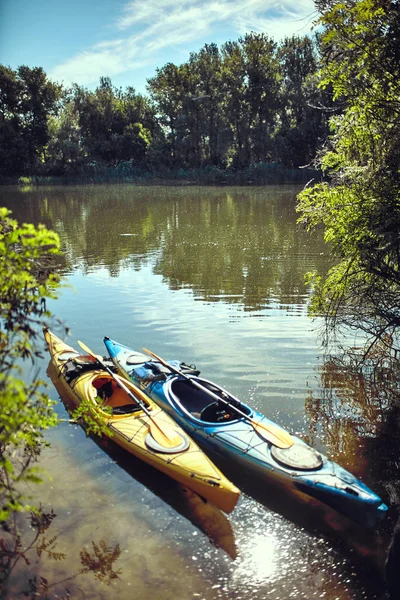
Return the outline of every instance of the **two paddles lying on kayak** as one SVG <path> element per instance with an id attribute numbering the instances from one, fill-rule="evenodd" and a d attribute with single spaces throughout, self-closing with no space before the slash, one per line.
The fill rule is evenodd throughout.
<path id="1" fill-rule="evenodd" d="M 264 439 L 279 448 L 289 448 L 293 445 L 294 441 L 291 435 L 282 429 L 271 424 L 265 425 L 252 419 L 222 396 L 218 396 L 210 390 L 173 367 L 172 367 L 161 358 L 149 350 L 144 348 L 143 350 L 173 372 L 183 377 L 196 387 L 202 390 L 208 395 L 218 402 L 221 402 L 229 407 L 237 414 L 246 420 L 251 423 L 256 432 Z M 160 425 L 150 414 L 146 408 L 144 403 L 137 401 L 149 418 L 150 422 L 150 430 L 153 436 L 160 444 L 166 447 L 176 447 L 179 436 L 172 430 Z M 84 343 L 78 340 L 80 347 L 97 361 L 101 367 L 105 369 L 118 384 L 121 388 L 133 398 L 133 395 L 123 382 L 123 380 L 112 372 L 99 357 L 94 354 Z"/>

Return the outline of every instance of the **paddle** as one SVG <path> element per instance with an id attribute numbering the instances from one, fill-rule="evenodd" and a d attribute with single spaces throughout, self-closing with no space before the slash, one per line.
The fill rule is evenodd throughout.
<path id="1" fill-rule="evenodd" d="M 272 424 L 266 425 L 260 422 L 254 420 L 230 402 L 214 393 L 206 387 L 174 367 L 170 365 L 154 353 L 145 348 L 142 350 L 154 358 L 171 371 L 187 379 L 191 384 L 200 389 L 219 402 L 222 402 L 235 411 L 245 419 L 250 422 L 256 432 L 264 439 L 279 448 L 285 449 L 291 447 L 294 443 L 292 436 L 287 432 Z"/>
<path id="2" fill-rule="evenodd" d="M 84 343 L 78 340 L 78 343 L 83 350 L 97 361 L 104 370 L 106 370 L 117 383 L 141 408 L 149 418 L 149 430 L 153 438 L 162 446 L 168 448 L 173 448 L 179 445 L 182 441 L 182 437 L 172 429 L 163 423 L 162 426 L 158 423 L 150 413 L 143 401 L 133 394 L 118 375 L 114 374 L 110 368 L 106 364 L 102 362 L 101 358 L 93 353 Z"/>

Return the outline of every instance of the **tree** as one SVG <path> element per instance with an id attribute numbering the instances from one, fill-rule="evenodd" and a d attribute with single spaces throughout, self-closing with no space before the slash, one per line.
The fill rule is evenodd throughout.
<path id="1" fill-rule="evenodd" d="M 278 106 L 280 82 L 281 77 L 276 52 L 277 44 L 264 34 L 249 33 L 235 42 L 228 42 L 222 46 L 222 65 L 221 82 L 224 98 L 223 110 L 225 118 L 230 127 L 232 140 L 228 161 L 234 168 L 244 168 L 255 162 L 269 161 L 273 154 L 272 140 Z"/>
<path id="2" fill-rule="evenodd" d="M 10 211 L 0 207 L 0 522 L 7 521 L 14 512 L 31 508 L 22 486 L 27 482 L 38 483 L 40 479 L 38 471 L 34 464 L 44 443 L 43 431 L 56 424 L 57 419 L 52 407 L 53 403 L 42 389 L 42 382 L 36 379 L 29 383 L 21 379 L 21 360 L 34 360 L 39 354 L 36 344 L 37 336 L 41 335 L 40 326 L 51 316 L 46 307 L 46 298 L 54 298 L 61 278 L 55 270 L 54 258 L 59 252 L 59 240 L 57 235 L 41 225 L 37 228 L 28 224 L 20 225 L 10 217 Z"/>
<path id="3" fill-rule="evenodd" d="M 43 151 L 48 139 L 48 129 L 47 120 L 49 115 L 56 114 L 61 93 L 61 86 L 48 80 L 47 76 L 41 67 L 30 68 L 26 66 L 21 66 L 15 71 L 0 65 L 0 175 L 8 176 L 26 174 L 36 174 L 44 160 Z"/>
<path id="4" fill-rule="evenodd" d="M 168 62 L 163 68 L 156 70 L 156 76 L 148 80 L 148 89 L 151 97 L 156 104 L 160 125 L 165 130 L 168 149 L 171 157 L 171 162 L 173 166 L 185 167 L 192 166 L 200 160 L 199 106 L 196 101 L 198 85 L 198 76 L 189 68 L 188 64 L 177 66 Z"/>
<path id="5" fill-rule="evenodd" d="M 190 64 L 198 75 L 199 80 L 197 94 L 192 100 L 201 108 L 201 121 L 202 126 L 201 131 L 203 147 L 203 155 L 205 163 L 216 166 L 221 166 L 224 162 L 224 156 L 226 148 L 223 143 L 224 121 L 221 112 L 222 97 L 221 78 L 222 63 L 220 53 L 216 44 L 207 44 L 196 54 L 192 54 L 190 58 Z"/>
<path id="6" fill-rule="evenodd" d="M 21 120 L 18 111 L 19 98 L 22 92 L 22 86 L 17 76 L 16 72 L 0 64 L 0 175 L 8 176 L 17 173 L 22 173 L 28 162 L 27 148 L 23 141 Z"/>
<path id="7" fill-rule="evenodd" d="M 275 141 L 277 157 L 285 166 L 296 167 L 307 165 L 314 159 L 317 149 L 326 138 L 328 134 L 327 121 L 327 107 L 331 109 L 329 96 L 318 88 L 318 82 L 317 67 L 319 59 L 316 42 L 309 37 L 292 36 L 283 40 L 278 49 L 278 56 L 282 80 L 280 95 L 279 119 Z"/>
<path id="8" fill-rule="evenodd" d="M 325 0 L 316 2 L 321 14 L 320 23 L 325 27 L 322 37 L 323 66 L 322 86 L 332 86 L 335 101 L 343 106 L 343 113 L 330 119 L 331 132 L 330 147 L 325 150 L 320 161 L 321 167 L 331 176 L 329 180 L 305 190 L 299 197 L 300 220 L 310 229 L 322 224 L 325 228 L 325 237 L 338 257 L 338 264 L 324 277 L 314 277 L 315 288 L 311 308 L 313 314 L 323 314 L 326 319 L 326 333 L 337 332 L 350 327 L 363 331 L 369 341 L 366 352 L 379 342 L 398 349 L 400 326 L 400 120 L 400 32 L 399 5 L 397 0 Z"/>
<path id="9" fill-rule="evenodd" d="M 246 86 L 245 59 L 241 47 L 238 42 L 232 42 L 230 41 L 223 45 L 221 50 L 223 62 L 221 80 L 224 99 L 223 110 L 231 132 L 230 149 L 229 147 L 227 159 L 228 166 L 239 167 L 245 166 L 248 162 L 249 151 L 248 148 L 247 125 L 245 105 Z"/>
<path id="10" fill-rule="evenodd" d="M 79 119 L 79 125 L 82 138 L 82 143 L 89 160 L 95 160 L 107 165 L 115 165 L 122 161 L 132 160 L 135 164 L 141 164 L 145 157 L 147 149 L 151 141 L 152 131 L 156 129 L 156 125 L 152 109 L 149 102 L 142 96 L 136 94 L 132 87 L 125 91 L 113 87 L 111 81 L 108 77 L 101 77 L 99 85 L 94 92 L 75 85 L 73 89 L 73 103 Z"/>
<path id="11" fill-rule="evenodd" d="M 86 154 L 83 145 L 81 130 L 79 123 L 79 116 L 73 101 L 65 96 L 63 108 L 59 115 L 49 117 L 48 122 L 49 139 L 46 149 L 46 168 L 47 172 L 53 175 L 76 174 L 86 162 Z"/>
<path id="12" fill-rule="evenodd" d="M 280 82 L 280 72 L 276 52 L 277 46 L 275 42 L 264 34 L 250 33 L 239 39 L 245 58 L 245 79 L 247 83 L 245 96 L 247 105 L 246 110 L 248 121 L 248 134 L 250 152 L 249 163 L 267 161 L 271 156 L 271 140 L 275 122 L 275 118 L 278 106 L 278 98 Z"/>

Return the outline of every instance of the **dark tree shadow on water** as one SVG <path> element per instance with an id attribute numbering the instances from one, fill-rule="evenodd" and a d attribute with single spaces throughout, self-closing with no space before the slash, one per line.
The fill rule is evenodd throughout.
<path id="1" fill-rule="evenodd" d="M 207 536 L 212 545 L 224 551 L 233 559 L 238 555 L 232 527 L 228 517 L 218 508 L 191 490 L 181 485 L 174 480 L 121 449 L 111 439 L 103 438 L 94 441 L 116 464 L 142 485 L 148 489 Z"/>
<path id="2" fill-rule="evenodd" d="M 390 507 L 389 516 L 398 510 L 400 503 L 400 483 L 399 468 L 400 446 L 400 366 L 394 361 L 391 367 L 383 365 L 360 364 L 354 361 L 350 355 L 327 359 L 319 370 L 321 385 L 317 392 L 310 392 L 305 407 L 309 425 L 307 439 L 311 444 L 324 444 L 328 449 L 331 457 L 358 476 L 379 493 Z"/>

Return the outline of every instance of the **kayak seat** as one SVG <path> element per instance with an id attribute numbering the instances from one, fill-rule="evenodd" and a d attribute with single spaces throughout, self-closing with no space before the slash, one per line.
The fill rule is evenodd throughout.
<path id="1" fill-rule="evenodd" d="M 107 398 L 105 402 L 105 406 L 110 406 L 108 407 L 114 408 L 122 406 L 129 404 L 135 405 L 134 401 L 130 401 L 130 399 L 126 392 L 120 388 L 114 388 L 111 395 Z"/>
<path id="2" fill-rule="evenodd" d="M 210 403 L 210 396 L 203 391 L 193 387 L 189 382 L 183 379 L 177 379 L 172 382 L 171 390 L 183 408 L 195 417 L 200 418 L 201 413 Z"/>
<path id="3" fill-rule="evenodd" d="M 92 383 L 97 390 L 99 403 L 104 407 L 108 407 L 112 409 L 112 414 L 127 414 L 141 409 L 140 406 L 130 399 L 124 390 L 116 386 L 115 382 L 107 378 L 99 378 Z"/>
<path id="4" fill-rule="evenodd" d="M 233 421 L 239 419 L 236 413 L 222 402 L 210 401 L 210 395 L 206 392 L 193 386 L 189 381 L 182 379 L 177 379 L 172 382 L 171 390 L 179 402 L 182 407 L 194 417 L 203 421 L 214 423 Z M 207 383 L 207 388 L 215 394 L 222 394 L 222 390 Z M 238 404 L 232 398 L 232 404 Z"/>
<path id="5" fill-rule="evenodd" d="M 200 415 L 200 420 L 212 423 L 217 423 L 226 422 L 237 419 L 237 417 L 229 411 L 229 407 L 227 407 L 222 403 L 218 401 L 211 403 L 203 409 Z"/>

